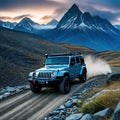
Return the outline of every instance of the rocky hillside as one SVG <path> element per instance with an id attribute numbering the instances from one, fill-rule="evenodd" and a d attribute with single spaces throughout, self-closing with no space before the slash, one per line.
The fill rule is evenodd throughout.
<path id="1" fill-rule="evenodd" d="M 29 72 L 34 70 L 42 66 L 45 59 L 44 56 L 45 53 L 51 54 L 52 53 L 60 53 L 67 52 L 71 51 L 68 49 L 71 49 L 72 51 L 73 46 L 65 45 L 59 45 L 55 43 L 49 42 L 44 40 L 42 37 L 27 33 L 11 30 L 10 30 L 0 27 L 0 68 L 0 87 L 3 87 L 7 85 L 11 86 L 23 84 L 27 82 L 27 77 Z M 82 47 L 81 47 L 74 48 L 74 51 L 80 51 L 85 53 L 86 50 L 86 53 L 92 52 L 93 50 L 86 48 Z M 70 47 L 67 47 L 68 46 Z"/>

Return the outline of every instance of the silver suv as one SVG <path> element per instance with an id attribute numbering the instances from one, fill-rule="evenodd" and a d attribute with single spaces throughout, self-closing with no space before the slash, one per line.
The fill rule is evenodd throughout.
<path id="1" fill-rule="evenodd" d="M 87 71 L 83 56 L 81 53 L 75 54 L 70 53 L 68 54 L 61 54 L 47 55 L 46 53 L 46 59 L 45 66 L 42 68 L 38 69 L 33 72 L 30 72 L 29 75 L 29 79 L 31 91 L 35 93 L 41 91 L 42 87 L 58 87 L 61 93 L 65 93 L 63 94 L 69 93 L 69 92 L 71 88 L 70 82 L 76 78 L 79 78 L 79 81 L 82 83 L 86 81 L 86 75 Z"/>

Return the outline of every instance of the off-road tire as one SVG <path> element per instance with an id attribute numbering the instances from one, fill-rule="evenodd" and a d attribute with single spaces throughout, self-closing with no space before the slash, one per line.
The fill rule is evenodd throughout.
<path id="1" fill-rule="evenodd" d="M 30 83 L 30 88 L 33 93 L 36 93 L 41 92 L 42 87 L 40 86 L 35 85 L 32 83 Z"/>
<path id="2" fill-rule="evenodd" d="M 69 93 L 71 88 L 70 81 L 68 76 L 64 76 L 60 84 L 59 85 L 59 89 L 61 93 L 65 94 Z"/>
<path id="3" fill-rule="evenodd" d="M 84 70 L 82 74 L 82 75 L 79 76 L 79 82 L 82 83 L 86 82 L 87 78 L 86 72 Z"/>

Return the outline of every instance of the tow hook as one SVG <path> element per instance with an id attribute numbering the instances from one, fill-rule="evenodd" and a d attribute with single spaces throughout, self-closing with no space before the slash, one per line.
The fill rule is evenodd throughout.
<path id="1" fill-rule="evenodd" d="M 36 84 L 36 81 L 34 79 L 33 84 Z"/>

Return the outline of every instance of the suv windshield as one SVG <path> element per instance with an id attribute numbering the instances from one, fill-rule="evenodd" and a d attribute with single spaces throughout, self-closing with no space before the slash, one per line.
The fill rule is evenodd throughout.
<path id="1" fill-rule="evenodd" d="M 69 57 L 49 57 L 48 59 L 47 57 L 46 64 L 47 65 L 58 65 L 65 64 L 69 64 Z"/>

